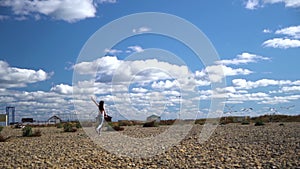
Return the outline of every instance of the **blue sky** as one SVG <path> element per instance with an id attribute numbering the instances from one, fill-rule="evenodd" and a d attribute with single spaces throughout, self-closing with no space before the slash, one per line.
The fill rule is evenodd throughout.
<path id="1" fill-rule="evenodd" d="M 106 101 L 106 107 L 115 118 L 119 118 L 118 111 L 123 111 L 122 115 L 128 118 L 134 118 L 141 119 L 154 113 L 167 118 L 174 118 L 178 117 L 179 102 L 185 103 L 189 108 L 189 112 L 183 111 L 183 118 L 205 117 L 210 106 L 211 92 L 210 82 L 218 79 L 209 79 L 208 74 L 214 74 L 215 78 L 219 76 L 214 70 L 221 67 L 226 77 L 226 88 L 218 89 L 226 100 L 225 112 L 234 111 L 231 115 L 249 115 L 253 116 L 272 113 L 291 114 L 299 114 L 300 92 L 299 64 L 300 42 L 300 0 L 260 0 L 204 1 L 193 0 L 189 1 L 175 0 L 146 1 L 136 0 L 127 1 L 119 0 L 85 0 L 79 1 L 57 0 L 53 1 L 41 0 L 32 1 L 26 0 L 0 0 L 0 109 L 4 112 L 6 106 L 15 106 L 18 118 L 27 117 L 32 117 L 43 120 L 55 114 L 68 118 L 71 113 L 87 114 L 92 118 L 97 111 L 90 101 L 90 95 Z M 144 34 L 131 37 L 106 50 L 106 55 L 92 56 L 98 59 L 84 63 L 76 62 L 84 45 L 97 30 L 115 20 L 124 16 L 143 12 L 158 12 L 170 14 L 180 17 L 193 24 L 205 34 L 214 46 L 221 60 L 217 63 L 208 67 L 204 67 L 197 57 L 187 46 L 171 38 L 156 35 Z M 186 65 L 181 67 L 171 59 L 153 57 L 158 68 L 165 66 L 165 70 L 159 69 L 145 70 L 125 75 L 126 67 L 120 71 L 120 65 L 130 65 L 130 69 L 149 65 L 153 62 L 150 58 L 134 62 L 126 59 L 133 54 L 143 56 L 145 51 L 151 48 L 163 49 L 170 52 L 179 57 Z M 188 79 L 177 79 L 170 76 L 169 72 L 178 72 L 178 76 L 184 75 L 192 77 L 195 87 L 194 96 L 187 99 L 177 97 L 182 95 L 180 88 Z M 87 74 L 97 72 L 97 78 L 92 78 L 81 83 L 73 83 L 73 71 L 78 68 L 79 73 Z M 132 106 L 134 111 L 125 113 L 128 105 L 122 104 L 121 97 L 128 97 Z M 122 84 L 122 77 L 131 76 L 131 85 Z M 147 32 L 152 29 L 146 25 L 133 31 Z M 113 85 L 111 80 L 118 77 L 119 72 L 121 78 Z M 242 109 L 252 107 L 254 111 L 242 111 Z M 188 68 L 191 72 L 184 72 Z M 115 93 L 110 92 L 112 87 Z"/>

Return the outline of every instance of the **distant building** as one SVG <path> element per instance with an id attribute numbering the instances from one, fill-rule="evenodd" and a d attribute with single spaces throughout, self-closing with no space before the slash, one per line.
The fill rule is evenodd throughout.
<path id="1" fill-rule="evenodd" d="M 59 119 L 59 117 L 55 115 L 53 116 L 48 119 L 48 123 L 57 124 L 57 123 L 61 123 L 62 121 L 60 117 Z"/>
<path id="2" fill-rule="evenodd" d="M 153 121 L 160 122 L 161 118 L 161 117 L 154 114 L 152 115 L 148 117 L 147 116 L 147 121 Z"/>

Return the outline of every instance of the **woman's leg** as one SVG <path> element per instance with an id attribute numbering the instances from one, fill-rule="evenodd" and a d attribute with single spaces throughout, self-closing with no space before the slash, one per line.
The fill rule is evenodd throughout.
<path id="1" fill-rule="evenodd" d="M 104 118 L 104 116 L 102 115 L 98 116 L 100 117 L 100 123 L 96 130 L 97 130 L 98 134 L 100 134 L 102 126 L 103 126 Z"/>

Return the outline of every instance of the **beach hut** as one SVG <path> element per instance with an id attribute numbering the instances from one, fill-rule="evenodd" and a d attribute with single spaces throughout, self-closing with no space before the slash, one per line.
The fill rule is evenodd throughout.
<path id="1" fill-rule="evenodd" d="M 53 116 L 48 119 L 48 123 L 55 124 L 63 122 L 62 121 L 60 117 L 59 119 L 59 117 L 55 115 Z"/>
<path id="2" fill-rule="evenodd" d="M 161 118 L 160 116 L 154 114 L 152 115 L 147 117 L 147 121 L 153 121 L 160 122 Z"/>

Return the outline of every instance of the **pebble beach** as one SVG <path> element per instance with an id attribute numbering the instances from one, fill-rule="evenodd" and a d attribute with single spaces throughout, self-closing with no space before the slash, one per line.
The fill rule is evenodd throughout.
<path id="1" fill-rule="evenodd" d="M 284 125 L 279 125 L 279 123 L 268 123 L 263 126 L 233 124 L 219 125 L 209 139 L 202 144 L 197 141 L 203 125 L 194 125 L 186 137 L 177 144 L 154 156 L 148 158 L 138 157 L 121 156 L 108 151 L 94 142 L 92 140 L 83 129 L 73 132 L 63 132 L 61 128 L 51 127 L 33 128 L 33 130 L 40 129 L 43 134 L 39 137 L 22 137 L 22 129 L 3 128 L 2 135 L 10 137 L 4 142 L 0 142 L 0 169 L 9 168 L 300 168 L 300 123 L 284 123 Z M 130 137 L 139 138 L 151 137 L 167 130 L 169 126 L 164 126 L 145 128 L 138 126 L 127 126 L 121 133 Z M 104 130 L 100 137 L 107 137 L 109 132 Z"/>

